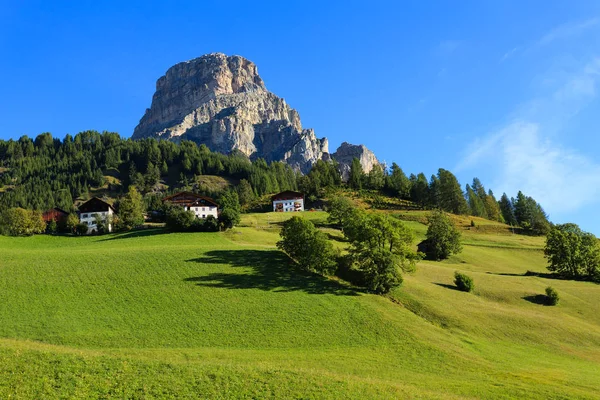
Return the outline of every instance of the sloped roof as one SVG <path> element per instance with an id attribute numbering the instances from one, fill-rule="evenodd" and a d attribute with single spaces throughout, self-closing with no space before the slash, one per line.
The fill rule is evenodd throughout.
<path id="1" fill-rule="evenodd" d="M 94 197 L 89 200 L 81 204 L 78 208 L 80 212 L 90 213 L 91 212 L 99 212 L 108 211 L 109 208 L 115 211 L 114 207 L 110 204 L 96 197 Z"/>
<path id="2" fill-rule="evenodd" d="M 180 192 L 166 197 L 162 200 L 164 201 L 171 202 L 177 204 L 177 203 L 194 204 L 196 203 L 205 204 L 207 203 L 216 207 L 219 207 L 215 200 L 209 197 L 200 195 L 196 193 L 190 192 Z"/>

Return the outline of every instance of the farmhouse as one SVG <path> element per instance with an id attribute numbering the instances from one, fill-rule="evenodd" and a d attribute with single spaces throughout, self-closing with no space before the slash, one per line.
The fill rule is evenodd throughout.
<path id="1" fill-rule="evenodd" d="M 168 202 L 174 205 L 180 206 L 187 210 L 191 211 L 195 214 L 196 218 L 200 218 L 204 219 L 211 215 L 216 218 L 218 218 L 218 205 L 214 200 L 208 197 L 189 192 L 181 192 L 164 198 L 163 201 Z"/>
<path id="2" fill-rule="evenodd" d="M 304 211 L 304 196 L 302 193 L 293 191 L 285 191 L 272 196 L 273 211 L 281 212 Z"/>
<path id="3" fill-rule="evenodd" d="M 108 231 L 112 232 L 112 217 L 115 213 L 114 208 L 108 203 L 96 197 L 95 197 L 78 206 L 80 223 L 88 225 L 88 234 L 98 233 L 98 227 L 96 223 L 96 216 L 99 216 L 104 221 L 108 221 Z"/>
<path id="4" fill-rule="evenodd" d="M 46 211 L 42 214 L 43 220 L 47 223 L 51 221 L 54 221 L 58 223 L 65 223 L 68 217 L 69 213 L 59 208 L 54 208 L 47 211 Z"/>

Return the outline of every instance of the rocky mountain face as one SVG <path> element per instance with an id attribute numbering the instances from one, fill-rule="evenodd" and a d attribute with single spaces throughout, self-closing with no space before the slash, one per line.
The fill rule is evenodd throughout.
<path id="1" fill-rule="evenodd" d="M 330 160 L 327 138 L 318 139 L 312 129 L 303 129 L 298 112 L 292 108 L 281 98 L 268 91 L 257 71 L 256 65 L 241 56 L 227 56 L 221 53 L 210 54 L 173 66 L 157 82 L 151 106 L 146 112 L 135 129 L 132 138 L 137 139 L 151 137 L 175 141 L 188 140 L 207 145 L 211 150 L 227 153 L 237 150 L 252 159 L 261 157 L 269 161 L 283 161 L 306 174 L 318 159 Z M 338 150 L 342 172 L 350 167 L 346 163 L 351 154 L 356 154 L 365 159 L 363 167 L 367 173 L 377 159 L 363 146 L 353 146 L 345 143 Z"/>
<path id="2" fill-rule="evenodd" d="M 356 158 L 360 161 L 363 171 L 367 173 L 377 164 L 381 165 L 374 153 L 363 145 L 353 145 L 344 141 L 336 152 L 331 155 L 339 164 L 339 168 L 342 176 L 342 180 L 347 181 L 349 178 L 350 169 L 353 159 Z"/>

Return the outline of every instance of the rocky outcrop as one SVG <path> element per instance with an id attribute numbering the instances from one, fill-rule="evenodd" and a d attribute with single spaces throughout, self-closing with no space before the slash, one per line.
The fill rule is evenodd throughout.
<path id="1" fill-rule="evenodd" d="M 353 145 L 345 142 L 330 156 L 339 163 L 339 168 L 342 176 L 342 180 L 347 181 L 349 178 L 350 169 L 353 159 L 356 158 L 360 161 L 363 171 L 366 173 L 370 172 L 375 165 L 382 165 L 377 159 L 374 153 L 368 149 L 363 145 Z"/>
<path id="2" fill-rule="evenodd" d="M 281 98 L 268 91 L 259 75 L 255 64 L 239 56 L 229 56 L 219 53 L 214 53 L 172 66 L 157 82 L 151 106 L 146 112 L 135 129 L 132 138 L 137 139 L 151 137 L 176 141 L 188 140 L 207 145 L 211 150 L 227 153 L 237 150 L 252 159 L 260 156 L 268 161 L 284 161 L 305 173 L 319 159 L 329 159 L 327 139 L 318 139 L 312 129 L 303 129 L 298 113 Z"/>

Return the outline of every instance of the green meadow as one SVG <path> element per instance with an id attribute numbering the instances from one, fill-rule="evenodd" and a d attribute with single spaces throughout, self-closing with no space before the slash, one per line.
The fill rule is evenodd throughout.
<path id="1" fill-rule="evenodd" d="M 592 283 L 551 279 L 545 275 L 544 238 L 514 235 L 503 225 L 476 220 L 477 228 L 468 227 L 470 220 L 456 220 L 463 232 L 463 253 L 442 262 L 420 261 L 415 273 L 406 275 L 403 285 L 386 296 L 368 294 L 341 281 L 299 272 L 275 246 L 281 223 L 289 214 L 243 214 L 242 225 L 224 233 L 168 233 L 155 229 L 93 237 L 38 236 L 22 238 L 0 237 L 0 398 L 184 398 L 421 399 L 579 399 L 600 398 L 600 286 Z M 341 233 L 327 224 L 325 212 L 305 212 L 342 250 L 345 245 Z M 395 213 L 415 232 L 416 242 L 425 236 L 422 211 Z M 452 276 L 457 269 L 470 275 L 476 281 L 474 294 L 455 290 Z M 550 284 L 562 297 L 556 307 L 542 306 L 540 296 Z"/>

